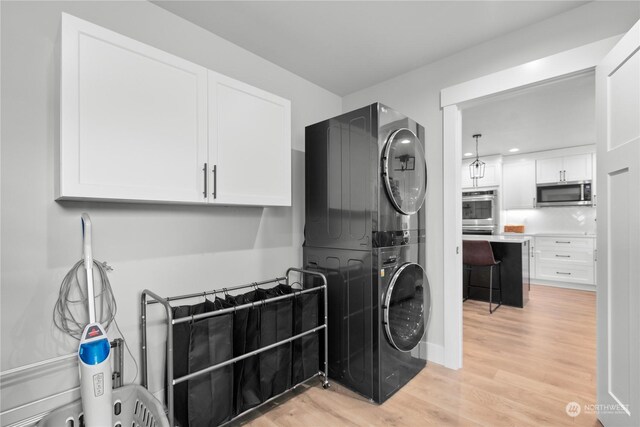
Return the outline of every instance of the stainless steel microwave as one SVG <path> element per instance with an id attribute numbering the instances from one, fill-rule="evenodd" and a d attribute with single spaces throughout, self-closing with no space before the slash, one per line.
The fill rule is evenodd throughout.
<path id="1" fill-rule="evenodd" d="M 575 182 L 569 182 L 542 184 L 537 184 L 537 190 L 536 207 L 566 206 L 593 206 L 591 181 L 577 181 Z"/>

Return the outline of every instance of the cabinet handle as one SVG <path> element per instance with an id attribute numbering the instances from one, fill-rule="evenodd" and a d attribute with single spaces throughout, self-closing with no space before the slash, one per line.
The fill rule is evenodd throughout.
<path id="1" fill-rule="evenodd" d="M 563 181 L 567 182 L 566 181 L 566 170 L 563 170 Z"/>
<path id="2" fill-rule="evenodd" d="M 560 169 L 559 174 L 559 182 L 562 182 L 562 172 Z"/>
<path id="3" fill-rule="evenodd" d="M 572 242 L 568 241 L 555 241 L 556 244 L 569 244 Z"/>
<path id="4" fill-rule="evenodd" d="M 213 179 L 213 192 L 212 194 L 214 199 L 218 198 L 217 197 L 217 165 L 213 165 L 213 169 L 212 169 L 214 181 Z"/>
<path id="5" fill-rule="evenodd" d="M 558 272 L 557 270 L 556 274 L 565 275 L 571 275 L 571 273 L 567 272 Z"/>
<path id="6" fill-rule="evenodd" d="M 597 261 L 597 249 L 595 249 L 594 252 L 594 262 Z"/>
<path id="7" fill-rule="evenodd" d="M 556 254 L 555 256 L 558 257 L 565 258 L 569 258 L 572 256 L 568 255 L 560 255 Z"/>
<path id="8" fill-rule="evenodd" d="M 207 188 L 208 180 L 208 172 L 207 163 L 204 163 L 203 171 L 204 173 L 204 187 L 203 196 L 206 200 L 208 192 Z"/>

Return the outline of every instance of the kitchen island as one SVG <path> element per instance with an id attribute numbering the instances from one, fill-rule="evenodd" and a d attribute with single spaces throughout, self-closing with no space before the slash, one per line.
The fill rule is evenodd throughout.
<path id="1" fill-rule="evenodd" d="M 501 261 L 500 267 L 502 278 L 502 304 L 510 306 L 523 308 L 529 300 L 530 276 L 530 255 L 531 237 L 520 235 L 508 234 L 510 235 L 463 235 L 463 240 L 482 240 L 489 241 L 492 247 L 495 259 Z M 472 284 L 488 288 L 470 288 L 469 299 L 488 301 L 489 297 L 488 285 L 489 277 L 489 270 L 481 268 L 474 269 L 471 273 L 463 270 L 463 297 L 467 298 L 467 285 L 470 279 Z M 495 291 L 498 287 L 499 274 L 493 274 L 494 295 L 492 300 L 497 301 L 499 294 Z"/>

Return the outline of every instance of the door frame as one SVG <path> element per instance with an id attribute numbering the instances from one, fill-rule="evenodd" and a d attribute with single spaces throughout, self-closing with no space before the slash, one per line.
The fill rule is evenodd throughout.
<path id="1" fill-rule="evenodd" d="M 453 369 L 462 369 L 463 349 L 462 340 L 463 336 L 462 279 L 462 229 L 461 174 L 462 144 L 461 105 L 467 102 L 489 97 L 508 91 L 537 85 L 542 83 L 593 70 L 613 47 L 622 34 L 529 62 L 449 87 L 441 90 L 441 108 L 443 112 L 443 203 L 444 229 L 443 233 L 444 273 L 443 289 L 444 317 L 444 366 Z M 599 284 L 599 291 L 607 285 Z"/>

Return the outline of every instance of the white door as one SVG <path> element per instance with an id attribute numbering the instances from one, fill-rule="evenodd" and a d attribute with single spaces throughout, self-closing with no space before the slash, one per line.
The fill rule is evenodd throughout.
<path id="1" fill-rule="evenodd" d="M 592 180 L 592 173 L 591 154 L 579 154 L 581 155 L 565 156 L 563 159 L 563 178 L 566 182 Z"/>
<path id="2" fill-rule="evenodd" d="M 563 160 L 562 157 L 555 158 L 536 160 L 536 183 L 553 183 L 560 182 L 562 178 Z"/>
<path id="3" fill-rule="evenodd" d="M 605 427 L 640 425 L 640 265 L 640 124 L 640 20 L 619 42 L 596 69 L 597 152 L 598 160 L 599 202 L 597 207 L 598 223 L 598 244 L 597 329 L 597 357 L 598 363 L 597 380 L 599 418 Z"/>
<path id="4" fill-rule="evenodd" d="M 536 187 L 535 183 L 536 175 L 535 161 L 522 161 L 520 162 L 504 163 L 502 168 L 503 184 L 502 188 L 503 196 L 503 209 L 530 209 L 535 207 Z"/>
<path id="5" fill-rule="evenodd" d="M 83 198 L 185 202 L 205 202 L 203 169 L 207 152 L 207 89 L 207 76 L 205 68 L 101 27 L 63 13 L 62 22 L 61 68 L 61 123 L 58 198 Z"/>
<path id="6" fill-rule="evenodd" d="M 209 192 L 209 202 L 223 204 L 291 206 L 291 136 L 290 101 L 284 99 L 241 82 L 210 71 L 209 76 L 209 169 L 211 173 Z"/>

